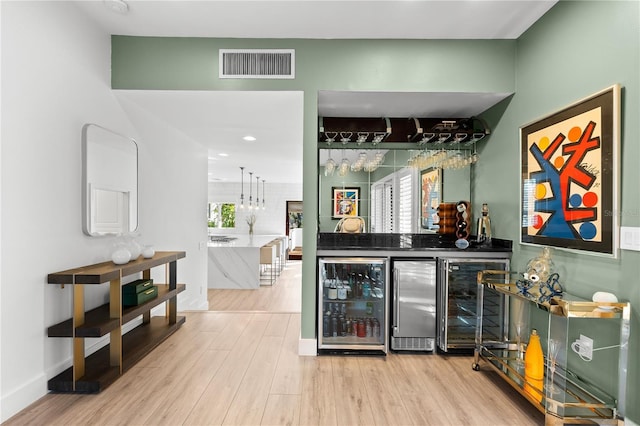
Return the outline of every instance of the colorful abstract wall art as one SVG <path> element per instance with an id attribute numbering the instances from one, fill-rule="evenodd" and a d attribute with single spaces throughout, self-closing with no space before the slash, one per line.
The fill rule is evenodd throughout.
<path id="1" fill-rule="evenodd" d="M 359 192 L 360 188 L 357 187 L 353 188 L 344 188 L 332 187 L 332 195 L 333 210 L 332 218 L 340 218 L 354 216 L 359 216 Z"/>
<path id="2" fill-rule="evenodd" d="M 441 170 L 437 168 L 431 168 L 433 169 L 422 170 L 421 175 L 421 225 L 423 229 L 436 230 L 439 228 L 436 218 L 438 213 L 437 210 L 441 200 L 441 190 L 442 186 L 441 175 Z"/>
<path id="3" fill-rule="evenodd" d="M 521 242 L 568 249 L 587 251 L 616 257 L 618 244 L 618 175 L 620 85 L 615 85 L 548 116 L 520 128 L 522 172 L 521 192 L 522 198 Z"/>

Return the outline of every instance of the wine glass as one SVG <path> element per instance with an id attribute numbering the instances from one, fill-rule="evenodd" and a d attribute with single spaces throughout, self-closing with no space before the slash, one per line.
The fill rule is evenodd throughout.
<path id="1" fill-rule="evenodd" d="M 559 353 L 561 342 L 556 339 L 549 339 L 548 344 L 548 358 L 550 374 L 549 381 L 550 385 L 547 391 L 549 395 L 552 395 L 560 393 L 559 388 L 555 386 L 554 380 L 554 376 L 556 368 L 557 357 Z"/>
<path id="2" fill-rule="evenodd" d="M 352 132 L 340 132 L 341 139 L 340 140 L 343 145 L 349 143 L 352 135 Z"/>
<path id="3" fill-rule="evenodd" d="M 360 145 L 366 141 L 369 135 L 369 133 L 367 132 L 358 132 L 357 135 L 357 139 L 356 141 L 358 145 Z"/>
<path id="4" fill-rule="evenodd" d="M 520 321 L 515 324 L 516 338 L 516 366 L 520 368 L 524 365 L 524 353 L 522 349 L 522 333 L 524 328 L 524 324 Z"/>
<path id="5" fill-rule="evenodd" d="M 326 139 L 325 142 L 329 145 L 334 142 L 338 134 L 337 132 L 325 132 Z"/>
<path id="6" fill-rule="evenodd" d="M 337 166 L 336 162 L 331 157 L 331 150 L 329 150 L 329 157 L 325 163 L 324 168 L 325 176 L 332 176 Z"/>
<path id="7" fill-rule="evenodd" d="M 348 158 L 344 156 L 341 162 L 338 166 L 338 172 L 339 176 L 344 177 L 349 171 L 351 164 Z"/>

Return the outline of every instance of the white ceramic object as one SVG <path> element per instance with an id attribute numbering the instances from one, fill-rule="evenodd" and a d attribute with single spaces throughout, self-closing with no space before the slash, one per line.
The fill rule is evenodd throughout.
<path id="1" fill-rule="evenodd" d="M 111 257 L 114 264 L 120 265 L 128 263 L 131 259 L 131 254 L 129 250 L 125 248 L 118 248 L 113 252 Z"/>
<path id="2" fill-rule="evenodd" d="M 145 245 L 142 251 L 142 256 L 145 258 L 151 258 L 154 256 L 155 252 L 155 250 L 152 245 Z"/>
<path id="3" fill-rule="evenodd" d="M 603 292 L 599 291 L 594 293 L 592 297 L 592 302 L 600 302 L 617 303 L 618 301 L 617 297 L 613 294 L 608 292 Z M 611 306 L 599 306 L 599 309 L 606 310 L 610 310 L 615 309 Z"/>
<path id="4" fill-rule="evenodd" d="M 131 256 L 131 260 L 136 260 L 141 254 L 142 248 L 140 244 L 136 240 L 135 236 L 129 236 L 126 241 L 127 247 L 127 248 L 130 252 Z"/>

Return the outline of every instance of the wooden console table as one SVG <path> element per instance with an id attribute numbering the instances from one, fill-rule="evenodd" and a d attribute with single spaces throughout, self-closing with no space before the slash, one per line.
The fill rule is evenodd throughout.
<path id="1" fill-rule="evenodd" d="M 48 284 L 73 285 L 73 317 L 48 328 L 48 336 L 73 338 L 73 365 L 48 381 L 48 390 L 59 392 L 93 393 L 100 392 L 119 377 L 175 331 L 185 322 L 185 316 L 177 316 L 177 294 L 185 290 L 185 284 L 177 284 L 177 260 L 185 257 L 185 251 L 174 251 L 170 252 L 157 252 L 152 258 L 146 259 L 141 257 L 124 265 L 117 265 L 110 261 L 54 273 L 48 275 Z M 165 265 L 165 275 L 167 284 L 157 284 L 159 297 L 137 306 L 122 308 L 122 279 L 127 276 L 142 272 L 142 278 L 151 279 L 151 268 Z M 110 302 L 85 312 L 84 299 L 84 285 L 98 285 L 110 282 Z M 109 344 L 89 356 L 85 356 L 85 338 L 98 338 L 110 334 Z M 121 326 L 142 315 L 142 324 L 123 335 Z M 166 315 L 151 317 L 151 309 L 166 301 Z"/>

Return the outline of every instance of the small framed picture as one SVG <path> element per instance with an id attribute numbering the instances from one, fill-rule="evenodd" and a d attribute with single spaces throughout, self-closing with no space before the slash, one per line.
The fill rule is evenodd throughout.
<path id="1" fill-rule="evenodd" d="M 353 216 L 359 216 L 359 195 L 360 187 L 344 188 L 332 187 L 332 202 L 333 208 L 332 213 L 332 217 L 336 219 Z"/>
<path id="2" fill-rule="evenodd" d="M 421 197 L 420 210 L 421 226 L 423 229 L 436 230 L 440 227 L 436 223 L 437 212 L 442 196 L 442 188 L 441 169 L 437 168 L 432 168 L 421 171 Z"/>

